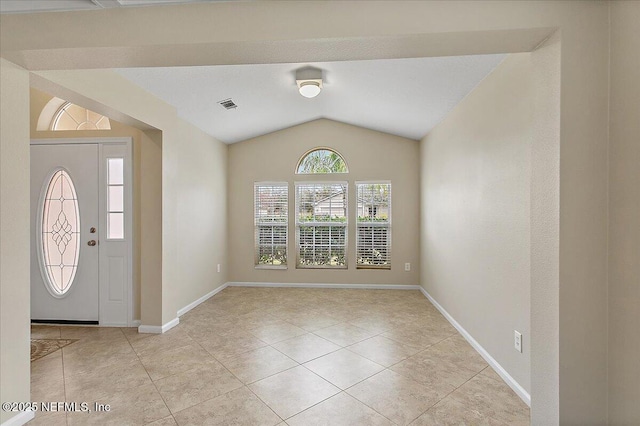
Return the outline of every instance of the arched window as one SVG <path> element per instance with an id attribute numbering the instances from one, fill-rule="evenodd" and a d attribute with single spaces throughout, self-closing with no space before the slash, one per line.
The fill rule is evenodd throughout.
<path id="1" fill-rule="evenodd" d="M 348 181 L 332 181 L 323 182 L 295 182 L 296 234 L 297 256 L 296 268 L 347 268 L 348 202 Z M 296 170 L 296 174 L 339 174 L 348 173 L 348 167 L 343 157 L 337 152 L 329 148 L 319 147 L 305 153 L 299 161 Z"/>
<path id="2" fill-rule="evenodd" d="M 296 170 L 296 174 L 319 174 L 342 173 L 348 173 L 348 167 L 343 157 L 337 152 L 329 148 L 316 148 L 304 154 L 299 161 Z"/>
<path id="3" fill-rule="evenodd" d="M 42 131 L 51 130 L 55 131 L 84 130 L 111 130 L 109 118 L 80 106 L 66 101 L 60 98 L 54 97 L 45 106 L 42 111 L 38 120 L 37 130 Z"/>

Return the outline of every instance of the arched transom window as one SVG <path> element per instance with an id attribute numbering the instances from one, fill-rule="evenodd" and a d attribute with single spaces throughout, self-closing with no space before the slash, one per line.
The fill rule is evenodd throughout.
<path id="1" fill-rule="evenodd" d="M 41 131 L 46 130 L 60 131 L 89 130 L 110 130 L 111 127 L 109 118 L 78 105 L 71 103 L 59 98 L 54 97 L 45 106 L 40 115 L 37 126 L 37 130 Z"/>
<path id="2" fill-rule="evenodd" d="M 296 170 L 296 174 L 320 174 L 343 173 L 348 173 L 348 167 L 343 157 L 337 152 L 329 148 L 316 148 L 304 154 L 299 161 Z"/>
<path id="3" fill-rule="evenodd" d="M 109 119 L 102 115 L 72 103 L 66 103 L 55 115 L 51 125 L 51 130 L 108 130 L 111 128 Z"/>
<path id="4" fill-rule="evenodd" d="M 315 181 L 303 182 L 297 181 L 293 183 L 295 188 L 297 268 L 347 268 L 348 205 L 348 182 L 331 180 L 323 182 Z M 348 173 L 348 167 L 343 157 L 337 151 L 324 147 L 319 147 L 305 153 L 299 161 L 296 170 L 296 174 L 343 174 Z"/>

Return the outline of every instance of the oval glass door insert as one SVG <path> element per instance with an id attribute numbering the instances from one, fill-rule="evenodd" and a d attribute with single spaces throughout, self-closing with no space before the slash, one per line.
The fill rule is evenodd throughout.
<path id="1" fill-rule="evenodd" d="M 68 292 L 72 285 L 77 271 L 80 247 L 80 217 L 76 190 L 70 175 L 63 169 L 57 169 L 50 180 L 45 183 L 47 190 L 41 207 L 42 215 L 40 239 L 41 243 L 40 257 L 42 273 L 46 287 L 54 297 L 62 297 Z"/>

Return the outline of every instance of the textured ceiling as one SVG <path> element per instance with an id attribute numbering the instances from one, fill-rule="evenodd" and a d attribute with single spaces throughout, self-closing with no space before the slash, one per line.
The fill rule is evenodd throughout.
<path id="1" fill-rule="evenodd" d="M 430 130 L 503 59 L 504 55 L 472 56 L 358 60 L 300 64 L 283 63 L 147 68 L 129 68 L 117 70 L 125 77 L 177 108 L 180 116 L 221 141 L 232 143 L 319 118 L 326 118 L 419 140 Z M 135 9 L 130 6 L 226 1 L 222 0 L 0 0 L 0 11 L 4 13 L 115 8 Z M 324 70 L 324 90 L 317 98 L 305 99 L 296 92 L 295 70 L 308 64 Z M 379 41 L 368 49 L 351 51 L 343 45 L 337 52 L 340 59 L 371 57 L 396 57 L 407 54 L 396 41 L 390 45 Z M 169 48 L 158 65 L 172 65 L 171 58 L 178 58 L 175 65 L 200 63 L 187 60 L 173 46 Z M 227 111 L 216 102 L 232 97 L 238 108 Z M 61 55 L 62 64 L 48 64 L 48 69 L 64 69 L 68 63 L 78 62 Z M 269 51 L 264 62 L 284 62 L 277 52 Z M 108 57 L 108 64 L 92 63 L 84 68 L 113 67 L 112 57 Z M 154 48 L 149 46 L 137 54 L 127 53 L 126 58 L 138 58 Z M 288 53 L 296 47 L 281 44 L 279 48 Z M 110 28 L 110 39 L 119 33 Z M 307 50 L 303 57 L 309 57 L 314 52 Z M 236 58 L 235 48 L 228 60 Z M 139 66 L 135 64 L 123 63 L 119 66 Z M 222 53 L 217 51 L 213 55 L 218 58 Z M 32 68 L 36 61 L 30 60 Z"/>
<path id="2" fill-rule="evenodd" d="M 202 2 L 229 1 L 230 0 L 0 0 L 0 13 L 21 13 L 42 12 L 65 11 L 90 10 L 97 10 L 106 8 L 136 6 L 151 6 L 175 4 Z"/>
<path id="3" fill-rule="evenodd" d="M 179 115 L 205 132 L 226 143 L 233 143 L 319 118 L 326 118 L 414 139 L 420 139 L 430 130 L 467 94 L 502 61 L 505 55 L 476 55 L 471 56 L 330 62 L 325 63 L 279 64 L 117 69 L 120 74 L 177 108 Z M 317 98 L 307 99 L 298 94 L 295 82 L 295 70 L 308 65 L 323 69 L 324 88 Z M 231 97 L 238 107 L 232 110 L 225 110 L 218 102 Z"/>

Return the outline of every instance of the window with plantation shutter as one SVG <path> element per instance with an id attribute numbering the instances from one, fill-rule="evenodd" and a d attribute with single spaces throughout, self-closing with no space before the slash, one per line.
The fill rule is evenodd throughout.
<path id="1" fill-rule="evenodd" d="M 347 182 L 295 182 L 296 196 L 296 226 L 297 268 L 346 268 L 348 215 Z"/>
<path id="2" fill-rule="evenodd" d="M 284 182 L 273 183 L 269 182 L 256 182 L 254 186 L 255 247 L 255 264 L 257 268 L 278 268 L 283 269 L 287 267 L 288 221 L 288 184 Z"/>
<path id="3" fill-rule="evenodd" d="M 357 200 L 357 229 L 356 246 L 357 268 L 368 268 L 391 269 L 391 182 L 356 182 Z"/>

